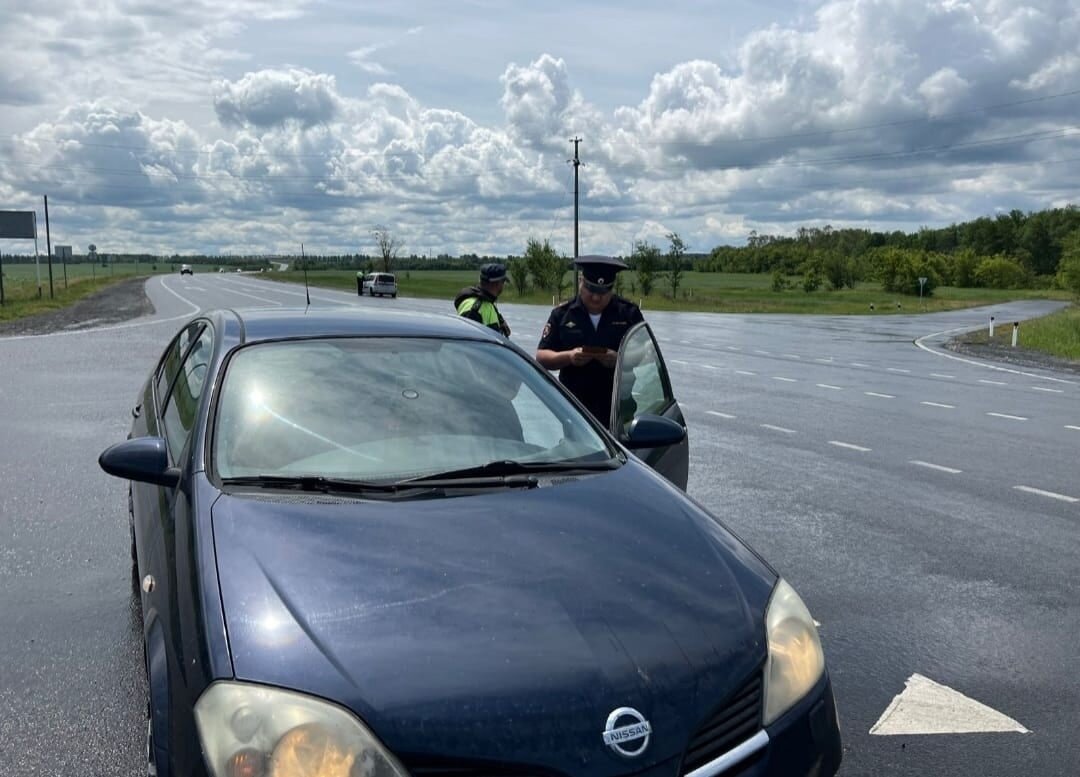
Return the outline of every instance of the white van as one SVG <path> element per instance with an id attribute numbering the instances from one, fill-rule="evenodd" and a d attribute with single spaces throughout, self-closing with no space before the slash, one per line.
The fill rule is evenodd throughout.
<path id="1" fill-rule="evenodd" d="M 365 276 L 358 273 L 358 295 L 362 296 L 366 293 L 372 297 L 388 295 L 396 299 L 398 289 L 395 275 L 388 273 L 371 273 Z"/>

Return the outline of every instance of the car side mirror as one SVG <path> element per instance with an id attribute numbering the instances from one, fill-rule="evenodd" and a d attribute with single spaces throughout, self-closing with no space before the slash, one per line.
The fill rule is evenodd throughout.
<path id="1" fill-rule="evenodd" d="M 634 418 L 628 426 L 623 442 L 629 449 L 665 447 L 681 443 L 686 437 L 686 429 L 678 423 L 668 418 L 652 414 L 643 414 Z"/>
<path id="2" fill-rule="evenodd" d="M 168 465 L 168 453 L 165 440 L 160 437 L 140 437 L 127 440 L 110 446 L 99 456 L 98 463 L 105 472 L 115 477 L 167 487 L 174 487 L 179 483 L 180 469 Z"/>

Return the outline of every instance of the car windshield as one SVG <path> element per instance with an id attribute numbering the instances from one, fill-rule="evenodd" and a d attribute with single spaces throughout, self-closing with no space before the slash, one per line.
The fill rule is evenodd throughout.
<path id="1" fill-rule="evenodd" d="M 524 356 L 495 343 L 417 338 L 336 338 L 264 343 L 242 348 L 230 361 L 222 385 L 213 441 L 213 464 L 221 479 L 256 475 L 315 476 L 373 481 L 406 479 L 490 464 L 511 462 L 532 465 L 604 462 L 616 453 L 582 415 Z"/>

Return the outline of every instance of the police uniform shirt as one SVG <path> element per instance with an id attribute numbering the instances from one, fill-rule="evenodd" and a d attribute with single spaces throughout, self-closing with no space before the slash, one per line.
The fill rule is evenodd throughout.
<path id="1" fill-rule="evenodd" d="M 615 294 L 601 313 L 599 323 L 595 328 L 579 296 L 554 308 L 545 326 L 538 346 L 538 350 L 566 351 L 585 346 L 598 346 L 617 351 L 625 334 L 630 328 L 644 319 L 639 306 Z M 605 367 L 594 359 L 579 367 L 569 365 L 560 369 L 559 381 L 576 396 L 605 427 L 609 422 L 614 376 L 614 368 Z"/>

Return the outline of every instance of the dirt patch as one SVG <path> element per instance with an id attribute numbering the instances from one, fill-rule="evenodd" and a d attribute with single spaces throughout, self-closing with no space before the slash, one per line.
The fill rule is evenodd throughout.
<path id="1" fill-rule="evenodd" d="M 146 277 L 127 279 L 111 285 L 64 308 L 0 323 L 0 336 L 19 335 L 36 335 L 92 328 L 125 321 L 153 313 L 154 309 L 144 290 Z"/>
<path id="2" fill-rule="evenodd" d="M 1020 347 L 1013 348 L 1009 345 L 995 342 L 987 342 L 985 333 L 981 333 L 981 342 L 978 334 L 969 333 L 953 339 L 943 345 L 946 349 L 973 357 L 1007 364 L 1011 366 L 1057 371 L 1080 375 L 1080 362 L 1075 361 Z"/>

